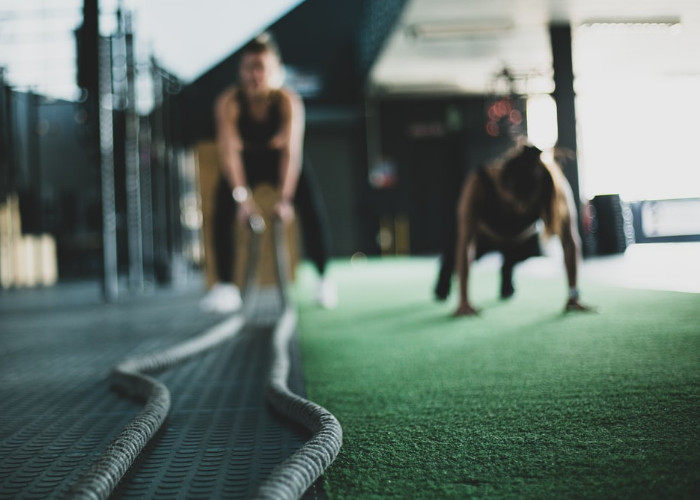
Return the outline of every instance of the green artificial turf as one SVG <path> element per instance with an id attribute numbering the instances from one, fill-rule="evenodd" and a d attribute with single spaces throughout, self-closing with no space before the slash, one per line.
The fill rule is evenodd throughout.
<path id="1" fill-rule="evenodd" d="M 340 306 L 331 312 L 316 308 L 311 300 L 314 277 L 309 267 L 302 267 L 294 291 L 299 309 L 302 358 L 308 396 L 335 414 L 343 426 L 344 444 L 338 457 L 325 474 L 325 486 L 330 499 L 553 498 L 700 498 L 700 369 L 700 295 L 623 289 L 583 283 L 583 299 L 599 307 L 599 312 L 562 315 L 565 287 L 563 278 L 539 278 L 516 275 L 516 297 L 506 302 L 496 300 L 498 281 L 496 270 L 474 267 L 473 298 L 482 315 L 472 318 L 451 319 L 455 298 L 440 304 L 431 298 L 437 267 L 435 259 L 367 260 L 362 266 L 336 261 L 331 273 L 339 287 Z"/>

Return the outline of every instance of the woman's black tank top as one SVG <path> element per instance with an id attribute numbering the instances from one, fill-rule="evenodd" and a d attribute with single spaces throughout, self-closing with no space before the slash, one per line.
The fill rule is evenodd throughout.
<path id="1" fill-rule="evenodd" d="M 239 105 L 238 129 L 243 143 L 243 165 L 248 183 L 251 188 L 261 183 L 269 183 L 275 186 L 279 184 L 280 157 L 281 151 L 270 147 L 269 142 L 279 131 L 281 124 L 280 95 L 278 91 L 273 91 L 267 114 L 263 120 L 256 120 L 251 116 L 248 103 L 243 93 L 239 90 L 236 94 L 237 101 Z"/>
<path id="2" fill-rule="evenodd" d="M 481 220 L 493 231 L 506 239 L 514 238 L 521 234 L 540 218 L 543 208 L 542 204 L 537 204 L 524 213 L 517 212 L 502 202 L 493 180 L 484 167 L 480 168 L 477 173 L 480 182 L 481 194 L 477 207 Z"/>

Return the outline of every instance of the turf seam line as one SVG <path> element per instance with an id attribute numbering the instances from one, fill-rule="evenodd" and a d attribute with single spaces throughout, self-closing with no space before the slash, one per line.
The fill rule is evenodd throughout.
<path id="1" fill-rule="evenodd" d="M 194 338 L 153 354 L 127 359 L 113 368 L 110 374 L 110 382 L 112 387 L 134 398 L 145 401 L 144 407 L 134 419 L 127 424 L 121 432 L 78 480 L 68 493 L 67 497 L 72 499 L 101 500 L 107 498 L 148 442 L 158 430 L 169 413 L 170 405 L 170 393 L 166 386 L 146 374 L 159 372 L 183 362 L 212 348 L 236 336 L 242 329 L 245 323 L 241 316 L 234 316 L 221 322 Z"/>
<path id="2" fill-rule="evenodd" d="M 277 323 L 273 335 L 273 360 L 267 392 L 268 401 L 277 411 L 301 425 L 312 433 L 312 437 L 298 450 L 274 469 L 269 477 L 259 488 L 255 499 L 264 500 L 291 500 L 300 498 L 313 484 L 336 458 L 342 445 L 342 429 L 336 417 L 323 407 L 292 392 L 287 385 L 290 367 L 289 344 L 297 326 L 296 313 L 288 305 Z"/>

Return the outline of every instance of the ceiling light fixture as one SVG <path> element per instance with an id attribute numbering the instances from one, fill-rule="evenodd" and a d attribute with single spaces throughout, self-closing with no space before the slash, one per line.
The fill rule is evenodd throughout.
<path id="1" fill-rule="evenodd" d="M 674 32 L 680 30 L 681 26 L 680 18 L 676 17 L 666 17 L 662 18 L 621 19 L 590 19 L 581 23 L 580 27 L 587 29 L 591 29 L 618 32 Z"/>
<path id="2" fill-rule="evenodd" d="M 407 35 L 412 38 L 419 39 L 444 40 L 475 37 L 496 35 L 511 31 L 514 27 L 513 22 L 509 19 L 484 19 L 480 20 L 458 21 L 438 21 L 417 23 L 408 25 L 405 29 Z"/>

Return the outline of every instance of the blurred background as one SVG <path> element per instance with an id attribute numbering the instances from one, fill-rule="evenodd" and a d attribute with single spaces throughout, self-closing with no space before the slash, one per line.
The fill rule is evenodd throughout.
<path id="1" fill-rule="evenodd" d="M 273 32 L 281 48 L 288 85 L 298 91 L 307 106 L 306 156 L 320 183 L 332 225 L 334 257 L 438 254 L 454 224 L 454 204 L 465 173 L 506 150 L 523 134 L 543 150 L 557 145 L 567 152 L 561 164 L 578 198 L 586 255 L 621 253 L 632 243 L 700 241 L 700 167 L 696 150 L 700 129 L 700 3 L 695 0 L 309 0 L 230 0 L 0 0 L 0 285 L 4 291 L 73 280 L 100 280 L 106 300 L 125 293 L 199 279 L 204 261 L 202 171 L 197 151 L 215 138 L 212 107 L 217 94 L 236 81 L 238 51 L 247 40 L 264 30 Z"/>

